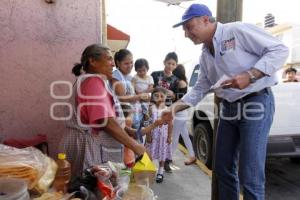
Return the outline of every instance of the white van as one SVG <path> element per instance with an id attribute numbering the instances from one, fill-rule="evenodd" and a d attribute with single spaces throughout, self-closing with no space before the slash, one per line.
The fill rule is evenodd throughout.
<path id="1" fill-rule="evenodd" d="M 271 87 L 275 98 L 275 114 L 272 126 L 270 131 L 267 152 L 267 156 L 273 156 L 288 157 L 293 161 L 300 162 L 300 105 L 299 107 L 300 99 L 300 83 L 283 83 L 281 76 L 283 69 L 278 72 L 279 82 L 276 86 Z M 214 94 L 210 93 L 199 103 L 194 108 L 190 108 L 190 133 L 193 140 L 193 144 L 197 158 L 201 160 L 208 168 L 211 168 L 212 162 L 212 144 L 214 117 Z M 199 67 L 198 63 L 194 68 L 189 79 L 189 88 L 193 87 L 197 79 L 199 72 Z"/>

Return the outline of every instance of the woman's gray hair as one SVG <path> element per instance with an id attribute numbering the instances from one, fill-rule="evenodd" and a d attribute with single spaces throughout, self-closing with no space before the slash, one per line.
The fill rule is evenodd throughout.
<path id="1" fill-rule="evenodd" d="M 90 65 L 89 61 L 90 57 L 92 59 L 99 60 L 103 54 L 111 50 L 110 49 L 110 48 L 104 45 L 100 44 L 93 44 L 86 47 L 81 56 L 81 63 L 76 63 L 73 68 L 72 71 L 75 76 L 79 76 L 81 73 L 81 69 L 82 69 L 86 72 L 88 69 Z"/>
<path id="2" fill-rule="evenodd" d="M 86 70 L 89 66 L 90 65 L 89 60 L 91 58 L 97 60 L 99 60 L 102 55 L 108 51 L 110 51 L 110 49 L 108 47 L 101 44 L 93 44 L 91 45 L 90 45 L 83 51 L 81 59 L 81 63 L 83 66 L 83 68 L 86 72 Z"/>

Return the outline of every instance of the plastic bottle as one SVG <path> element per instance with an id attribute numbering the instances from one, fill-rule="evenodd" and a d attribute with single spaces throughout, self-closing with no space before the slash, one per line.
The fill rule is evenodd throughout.
<path id="1" fill-rule="evenodd" d="M 71 177 L 71 167 L 70 163 L 66 160 L 66 154 L 62 153 L 59 153 L 58 155 L 58 159 L 56 162 L 58 167 L 57 170 L 56 175 L 54 180 L 53 185 L 56 190 L 57 191 L 61 191 L 65 193 L 67 191 L 67 187 Z"/>
<path id="2" fill-rule="evenodd" d="M 135 153 L 130 149 L 126 147 L 124 147 L 124 160 L 123 160 L 125 165 L 126 165 L 127 168 L 132 168 L 134 166 L 135 162 Z"/>

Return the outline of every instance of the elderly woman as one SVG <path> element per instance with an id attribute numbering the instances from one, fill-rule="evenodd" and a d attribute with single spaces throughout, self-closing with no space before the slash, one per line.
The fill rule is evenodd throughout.
<path id="1" fill-rule="evenodd" d="M 112 78 L 112 74 L 114 65 L 114 61 L 110 49 L 104 46 L 98 44 L 94 44 L 87 47 L 83 52 L 81 58 L 81 63 L 74 66 L 72 72 L 78 77 L 74 85 L 74 89 L 72 101 L 73 107 L 73 117 L 67 122 L 70 132 L 63 137 L 61 144 L 63 150 L 67 155 L 67 159 L 71 162 L 73 175 L 86 168 L 96 164 L 104 163 L 108 161 L 123 162 L 123 145 L 133 150 L 137 155 L 141 155 L 145 152 L 145 148 L 130 137 L 123 129 L 125 125 L 122 111 L 118 100 L 108 83 Z M 80 74 L 84 71 L 83 75 Z"/>

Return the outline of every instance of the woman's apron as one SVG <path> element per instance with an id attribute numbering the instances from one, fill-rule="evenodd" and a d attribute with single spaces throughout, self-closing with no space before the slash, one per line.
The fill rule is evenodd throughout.
<path id="1" fill-rule="evenodd" d="M 76 95 L 80 88 L 80 84 L 86 79 L 92 76 L 96 76 L 100 78 L 104 83 L 106 89 L 109 94 L 113 97 L 113 101 L 116 112 L 116 120 L 123 129 L 125 126 L 125 122 L 122 110 L 118 99 L 112 90 L 109 86 L 108 81 L 104 79 L 99 75 L 86 74 L 79 77 L 76 81 L 73 86 L 73 92 L 72 97 L 70 102 L 72 105 L 73 111 L 72 116 L 66 123 L 69 133 L 63 138 L 60 146 L 63 152 L 67 153 L 67 159 L 71 162 L 72 166 L 72 172 L 74 173 L 79 170 L 83 170 L 94 165 L 102 164 L 109 161 L 118 162 L 123 162 L 123 145 L 113 138 L 110 134 L 103 131 L 99 131 L 98 134 L 92 134 L 92 128 L 87 126 L 83 126 L 82 123 L 78 123 L 80 119 L 80 114 L 76 113 L 78 112 L 75 100 Z"/>

